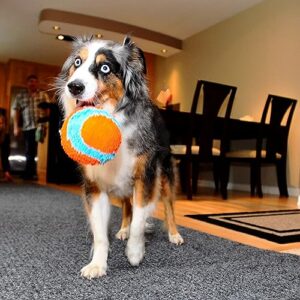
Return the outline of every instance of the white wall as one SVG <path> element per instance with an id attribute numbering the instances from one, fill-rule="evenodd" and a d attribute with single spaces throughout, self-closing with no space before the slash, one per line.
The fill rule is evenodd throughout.
<path id="1" fill-rule="evenodd" d="M 155 95 L 163 88 L 169 87 L 172 91 L 174 102 L 181 102 L 181 110 L 189 111 L 197 79 L 203 79 L 231 84 L 238 87 L 237 93 L 231 117 L 237 118 L 247 114 L 259 121 L 268 93 L 299 99 L 292 124 L 289 140 L 288 167 L 288 175 L 289 187 L 299 188 L 300 144 L 300 118 L 299 114 L 300 108 L 300 0 L 266 0 L 261 3 L 184 41 L 183 52 L 166 59 L 157 57 L 156 64 L 156 78 Z M 276 186 L 275 175 L 270 179 L 264 178 L 262 182 Z M 271 172 L 276 172 L 272 169 L 265 172 L 265 178 Z"/>

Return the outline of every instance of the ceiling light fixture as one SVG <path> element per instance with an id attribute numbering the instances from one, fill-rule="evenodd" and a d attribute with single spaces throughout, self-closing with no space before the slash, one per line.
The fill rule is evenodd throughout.
<path id="1" fill-rule="evenodd" d="M 55 25 L 52 27 L 54 31 L 59 31 L 61 29 L 60 26 L 56 25 Z"/>
<path id="2" fill-rule="evenodd" d="M 182 40 L 173 37 L 159 32 L 113 20 L 77 13 L 52 9 L 45 9 L 41 11 L 39 19 L 39 30 L 43 33 L 56 35 L 59 33 L 63 33 L 72 36 L 85 36 L 90 33 L 94 33 L 94 38 L 99 39 L 104 38 L 108 40 L 121 41 L 128 33 L 132 33 L 132 37 L 134 41 L 143 51 L 166 57 L 173 55 L 182 51 Z M 54 31 L 52 27 L 58 25 L 61 27 L 60 31 Z M 161 51 L 164 48 L 168 51 L 165 53 Z M 102 37 L 98 36 L 101 32 Z"/>
<path id="3" fill-rule="evenodd" d="M 167 49 L 163 49 L 160 51 L 164 54 L 165 54 L 169 51 Z"/>
<path id="4" fill-rule="evenodd" d="M 94 36 L 99 39 L 103 38 L 103 35 L 99 33 Z"/>
<path id="5" fill-rule="evenodd" d="M 56 38 L 57 39 L 61 41 L 73 42 L 75 39 L 75 37 L 68 35 L 67 35 L 59 34 L 61 35 L 57 35 Z"/>
<path id="6" fill-rule="evenodd" d="M 64 40 L 64 35 L 60 35 L 56 36 L 57 39 L 60 40 Z"/>

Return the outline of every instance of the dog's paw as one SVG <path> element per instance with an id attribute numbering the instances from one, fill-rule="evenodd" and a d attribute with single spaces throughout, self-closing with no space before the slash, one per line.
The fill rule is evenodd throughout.
<path id="1" fill-rule="evenodd" d="M 115 235 L 117 239 L 124 240 L 125 240 L 129 238 L 129 227 L 125 227 L 127 228 L 123 228 L 119 230 L 119 232 Z"/>
<path id="2" fill-rule="evenodd" d="M 126 251 L 126 255 L 128 259 L 128 260 L 132 266 L 138 266 L 143 259 L 145 252 L 145 248 L 144 243 L 138 243 L 134 244 L 129 241 L 127 245 Z"/>
<path id="3" fill-rule="evenodd" d="M 178 233 L 171 235 L 170 233 L 169 236 L 169 241 L 174 244 L 179 245 L 183 244 L 184 242 L 183 238 L 182 237 L 179 233 Z"/>
<path id="4" fill-rule="evenodd" d="M 155 228 L 155 224 L 151 222 L 147 221 L 145 225 L 145 233 L 148 233 L 149 234 L 154 232 Z"/>
<path id="5" fill-rule="evenodd" d="M 107 266 L 103 266 L 92 262 L 91 263 L 87 265 L 81 269 L 81 276 L 86 278 L 89 279 L 97 278 L 106 275 L 106 272 Z"/>

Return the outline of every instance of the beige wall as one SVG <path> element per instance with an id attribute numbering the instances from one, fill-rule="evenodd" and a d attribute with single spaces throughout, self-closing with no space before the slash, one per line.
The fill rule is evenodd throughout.
<path id="1" fill-rule="evenodd" d="M 184 46 L 182 52 L 167 59 L 157 57 L 156 64 L 156 78 L 155 95 L 160 89 L 169 87 L 173 94 L 174 102 L 181 102 L 181 110 L 189 111 L 197 79 L 205 79 L 234 85 L 238 87 L 237 93 L 233 109 L 232 116 L 237 118 L 247 114 L 252 115 L 256 120 L 260 118 L 267 94 L 271 93 L 299 99 L 292 124 L 289 142 L 288 178 L 290 187 L 299 188 L 300 142 L 300 118 L 299 114 L 300 106 L 300 0 L 266 0 L 258 5 L 208 29 L 184 41 Z M 264 184 L 276 185 L 275 178 L 268 180 L 264 178 Z M 272 168 L 269 172 L 276 172 Z"/>

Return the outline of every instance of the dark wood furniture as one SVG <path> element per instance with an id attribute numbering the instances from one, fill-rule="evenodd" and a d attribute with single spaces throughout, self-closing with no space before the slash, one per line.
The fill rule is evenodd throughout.
<path id="1" fill-rule="evenodd" d="M 167 128 L 170 134 L 170 139 L 171 143 L 174 141 L 179 141 L 186 136 L 187 129 L 193 114 L 189 112 L 166 110 L 161 109 L 160 112 L 165 122 Z M 236 140 L 241 140 L 251 138 L 256 138 L 258 133 L 260 132 L 261 125 L 260 122 L 252 121 L 245 121 L 243 120 L 230 118 L 228 122 L 228 138 Z M 219 116 L 216 120 L 214 128 L 214 136 L 217 140 L 221 137 L 223 129 L 224 123 L 224 118 Z M 198 114 L 195 117 L 195 124 L 197 124 L 197 127 L 202 125 L 204 121 L 202 115 Z M 263 126 L 262 133 L 263 135 L 267 134 L 270 125 L 266 124 Z M 196 135 L 196 128 L 194 128 L 194 132 L 191 134 Z"/>
<path id="2" fill-rule="evenodd" d="M 259 197 L 263 197 L 261 182 L 261 168 L 263 164 L 272 164 L 276 166 L 277 178 L 280 196 L 288 197 L 286 170 L 288 139 L 289 131 L 297 100 L 274 95 L 268 95 L 259 125 L 259 129 L 255 138 L 254 148 L 249 148 L 249 147 L 235 151 L 230 151 L 226 152 L 222 170 L 221 183 L 221 190 L 223 198 L 227 199 L 227 186 L 229 175 L 230 165 L 233 163 L 246 164 L 250 165 L 250 179 L 251 195 L 255 195 L 255 192 Z M 265 130 L 267 126 L 269 130 Z"/>
<path id="3" fill-rule="evenodd" d="M 230 118 L 227 124 L 228 127 L 227 131 L 228 137 L 227 135 L 228 140 L 234 140 L 257 139 L 258 136 L 262 137 L 266 137 L 273 130 L 270 124 L 252 121 L 246 121 L 235 119 Z M 176 143 L 184 143 L 187 138 L 187 132 L 191 122 L 192 114 L 188 112 L 165 110 L 160 110 L 162 116 L 165 122 L 167 128 L 170 134 L 170 140 L 171 144 Z M 222 136 L 224 124 L 224 118 L 218 117 L 214 125 L 214 137 L 219 140 Z M 201 127 L 204 121 L 205 121 L 202 115 L 198 114 L 194 116 L 194 123 L 197 124 L 193 128 L 192 136 L 197 136 L 196 128 Z M 280 126 L 278 130 L 278 135 L 281 136 L 285 135 L 286 130 L 285 126 Z M 226 199 L 227 195 L 222 194 L 222 198 Z M 185 176 L 184 174 L 180 174 L 180 176 Z"/>
<path id="4" fill-rule="evenodd" d="M 180 163 L 181 174 L 184 174 L 181 178 L 187 194 L 188 199 L 192 199 L 192 194 L 197 192 L 197 183 L 201 164 L 209 164 L 213 165 L 215 184 L 218 190 L 219 176 L 220 168 L 224 154 L 227 131 L 227 125 L 231 112 L 237 88 L 233 86 L 203 80 L 199 80 L 196 86 L 191 109 L 191 117 L 186 129 L 185 139 L 183 144 L 171 143 L 171 149 L 172 153 Z M 218 116 L 224 111 L 223 125 L 218 138 L 220 144 L 218 148 L 213 145 L 216 138 L 214 131 Z M 203 120 L 200 127 L 197 121 L 197 116 L 200 114 Z"/>

